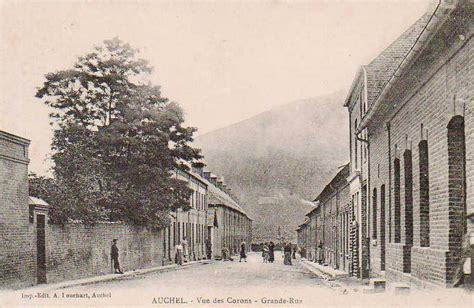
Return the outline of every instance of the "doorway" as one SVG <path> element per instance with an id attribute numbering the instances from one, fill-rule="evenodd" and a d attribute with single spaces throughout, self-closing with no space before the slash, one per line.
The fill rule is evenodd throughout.
<path id="1" fill-rule="evenodd" d="M 37 217 L 37 284 L 43 284 L 47 282 L 46 277 L 46 250 L 45 227 L 45 215 L 38 214 Z"/>

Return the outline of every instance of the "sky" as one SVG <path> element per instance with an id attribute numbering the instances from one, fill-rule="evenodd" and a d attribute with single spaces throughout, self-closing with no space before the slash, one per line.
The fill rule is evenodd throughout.
<path id="1" fill-rule="evenodd" d="M 185 111 L 187 124 L 198 128 L 200 134 L 235 123 L 277 106 L 300 99 L 319 96 L 341 90 L 348 90 L 359 66 L 368 63 L 428 10 L 428 0 L 337 1 L 149 1 L 0 1 L 0 129 L 30 139 L 30 171 L 45 175 L 52 164 L 48 161 L 52 134 L 48 117 L 49 110 L 35 95 L 36 89 L 42 85 L 45 73 L 70 68 L 78 57 L 89 52 L 104 40 L 117 37 L 142 51 L 139 55 L 155 67 L 151 81 L 162 86 L 163 95 L 179 103 Z"/>

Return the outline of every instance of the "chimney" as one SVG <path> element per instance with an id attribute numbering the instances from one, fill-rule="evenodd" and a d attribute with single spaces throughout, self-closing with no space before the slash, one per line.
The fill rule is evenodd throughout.
<path id="1" fill-rule="evenodd" d="M 192 171 L 202 177 L 203 177 L 203 169 L 205 165 L 205 164 L 201 162 L 197 162 L 192 165 Z"/>
<path id="2" fill-rule="evenodd" d="M 213 185 L 217 186 L 217 176 L 216 176 L 212 174 L 210 176 L 210 181 Z"/>
<path id="3" fill-rule="evenodd" d="M 206 180 L 210 181 L 211 177 L 211 172 L 207 171 L 205 171 L 204 173 L 203 171 L 203 176 Z"/>
<path id="4" fill-rule="evenodd" d="M 222 179 L 218 179 L 217 182 L 217 187 L 218 187 L 222 190 L 224 184 Z"/>

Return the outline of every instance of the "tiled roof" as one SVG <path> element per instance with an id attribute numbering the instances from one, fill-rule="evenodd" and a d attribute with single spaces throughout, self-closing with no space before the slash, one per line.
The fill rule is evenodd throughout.
<path id="1" fill-rule="evenodd" d="M 211 204 L 222 205 L 230 208 L 242 213 L 243 214 L 249 218 L 250 218 L 246 212 L 240 207 L 240 205 L 235 202 L 230 196 L 220 189 L 212 184 L 213 183 L 208 182 L 208 203 Z"/>
<path id="2" fill-rule="evenodd" d="M 369 108 L 378 97 L 385 86 L 415 43 L 423 30 L 429 22 L 431 14 L 427 14 L 424 15 L 372 61 L 368 65 L 364 66 L 367 73 L 367 98 Z"/>
<path id="3" fill-rule="evenodd" d="M 349 162 L 342 167 L 334 177 L 325 187 L 322 191 L 317 197 L 314 201 L 317 201 L 324 202 L 327 197 L 333 192 L 335 188 L 338 189 L 342 188 L 343 186 L 347 185 L 347 181 L 346 179 L 349 175 Z"/>

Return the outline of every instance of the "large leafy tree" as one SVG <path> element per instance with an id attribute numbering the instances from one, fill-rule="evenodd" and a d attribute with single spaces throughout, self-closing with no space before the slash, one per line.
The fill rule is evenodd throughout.
<path id="1" fill-rule="evenodd" d="M 186 162 L 195 163 L 201 159 L 200 151 L 190 146 L 195 128 L 185 127 L 183 111 L 177 104 L 162 96 L 159 87 L 147 81 L 152 69 L 145 60 L 137 58 L 138 51 L 118 39 L 105 41 L 92 52 L 78 59 L 71 69 L 47 74 L 45 83 L 35 94 L 54 110 L 50 115 L 54 129 L 54 137 L 52 143 L 55 183 L 60 188 L 54 209 L 60 213 L 56 216 L 90 222 L 101 220 L 125 221 L 139 226 L 161 227 L 167 224 L 169 211 L 178 208 L 188 209 L 189 190 L 186 183 L 169 175 L 176 168 L 186 168 Z"/>

